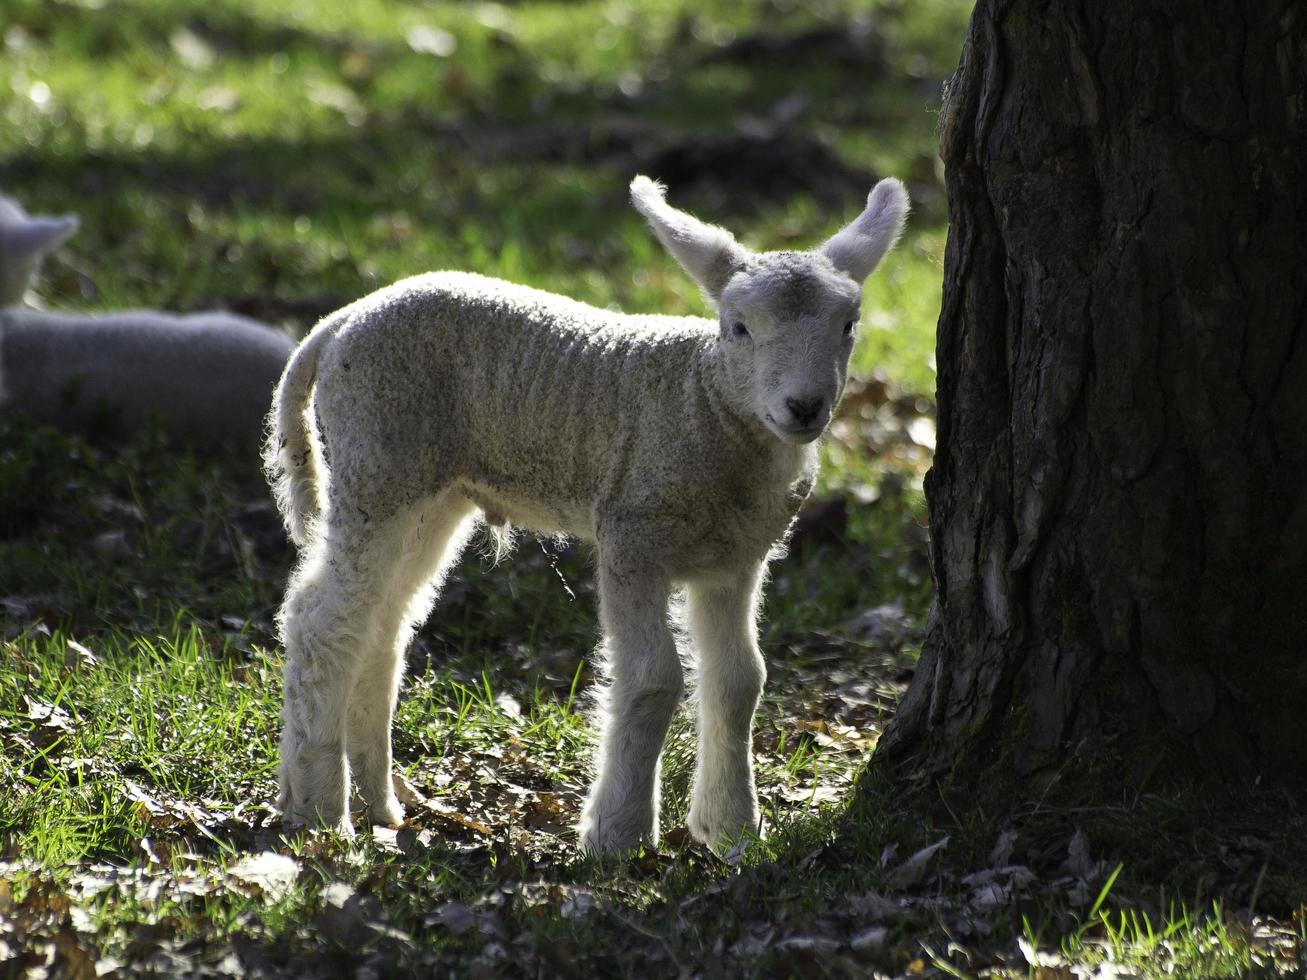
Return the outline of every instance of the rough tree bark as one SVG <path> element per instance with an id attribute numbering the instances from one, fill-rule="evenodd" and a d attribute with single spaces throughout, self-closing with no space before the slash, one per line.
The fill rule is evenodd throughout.
<path id="1" fill-rule="evenodd" d="M 939 452 L 927 484 L 937 602 L 917 675 L 882 743 L 880 758 L 915 773 L 1028 776 L 1097 757 L 1137 786 L 1157 768 L 1218 778 L 1276 773 L 1302 783 L 1307 764 L 1307 7 L 1300 0 L 979 0 L 940 119 L 951 221 L 938 340 Z"/>

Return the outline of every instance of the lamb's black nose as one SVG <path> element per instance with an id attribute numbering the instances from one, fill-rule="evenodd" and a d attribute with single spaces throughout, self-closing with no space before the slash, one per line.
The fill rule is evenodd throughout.
<path id="1" fill-rule="evenodd" d="M 823 398 L 803 400 L 792 398 L 786 398 L 785 404 L 791 413 L 796 423 L 803 426 L 809 426 L 815 421 L 823 406 Z"/>

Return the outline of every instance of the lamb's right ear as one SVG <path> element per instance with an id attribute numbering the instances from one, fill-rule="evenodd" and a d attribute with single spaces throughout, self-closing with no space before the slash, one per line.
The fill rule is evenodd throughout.
<path id="1" fill-rule="evenodd" d="M 0 226 L 0 243 L 11 257 L 38 258 L 62 245 L 78 230 L 79 222 L 75 216 L 60 217 L 26 217 Z"/>
<path id="2" fill-rule="evenodd" d="M 725 229 L 703 222 L 665 203 L 663 186 L 644 176 L 636 176 L 630 186 L 631 199 L 635 208 L 646 218 L 657 238 L 682 267 L 699 285 L 709 299 L 716 304 L 729 279 L 746 261 L 751 253 Z"/>
<path id="3" fill-rule="evenodd" d="M 868 196 L 866 208 L 861 215 L 827 241 L 819 250 L 836 266 L 860 284 L 866 279 L 896 242 L 902 233 L 909 208 L 909 197 L 902 182 L 894 178 L 886 178 L 877 183 Z"/>

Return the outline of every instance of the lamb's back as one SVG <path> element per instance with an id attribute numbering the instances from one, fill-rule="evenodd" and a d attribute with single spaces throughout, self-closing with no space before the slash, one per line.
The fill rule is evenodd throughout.
<path id="1" fill-rule="evenodd" d="M 404 280 L 347 308 L 344 325 L 321 359 L 317 396 L 326 444 L 358 441 L 357 459 L 342 463 L 373 470 L 377 448 L 391 467 L 426 485 L 463 480 L 505 496 L 579 504 L 589 501 L 621 470 L 635 433 L 684 424 L 675 412 L 682 384 L 714 334 L 716 325 L 700 318 L 623 315 L 543 291 L 467 273 L 434 273 Z M 349 446 L 341 445 L 336 457 L 349 456 Z"/>

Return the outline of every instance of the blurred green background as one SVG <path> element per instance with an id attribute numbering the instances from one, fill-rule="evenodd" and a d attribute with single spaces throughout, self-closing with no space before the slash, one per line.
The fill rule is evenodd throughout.
<path id="1" fill-rule="evenodd" d="M 887 465 L 918 486 L 932 446 L 933 330 L 939 302 L 945 215 L 934 133 L 942 80 L 955 64 L 970 0 L 579 2 L 486 3 L 277 0 L 9 0 L 0 63 L 0 187 L 34 211 L 79 213 L 83 230 L 48 268 L 39 292 L 49 306 L 93 309 L 141 305 L 177 310 L 224 306 L 302 331 L 320 314 L 405 275 L 436 268 L 473 269 L 635 312 L 704 313 L 704 303 L 626 205 L 625 185 L 637 170 L 664 179 L 673 202 L 730 227 L 754 248 L 805 248 L 856 213 L 873 179 L 892 174 L 907 181 L 915 206 L 908 236 L 869 285 L 853 374 L 862 380 L 830 444 L 826 487 L 873 487 Z"/>

